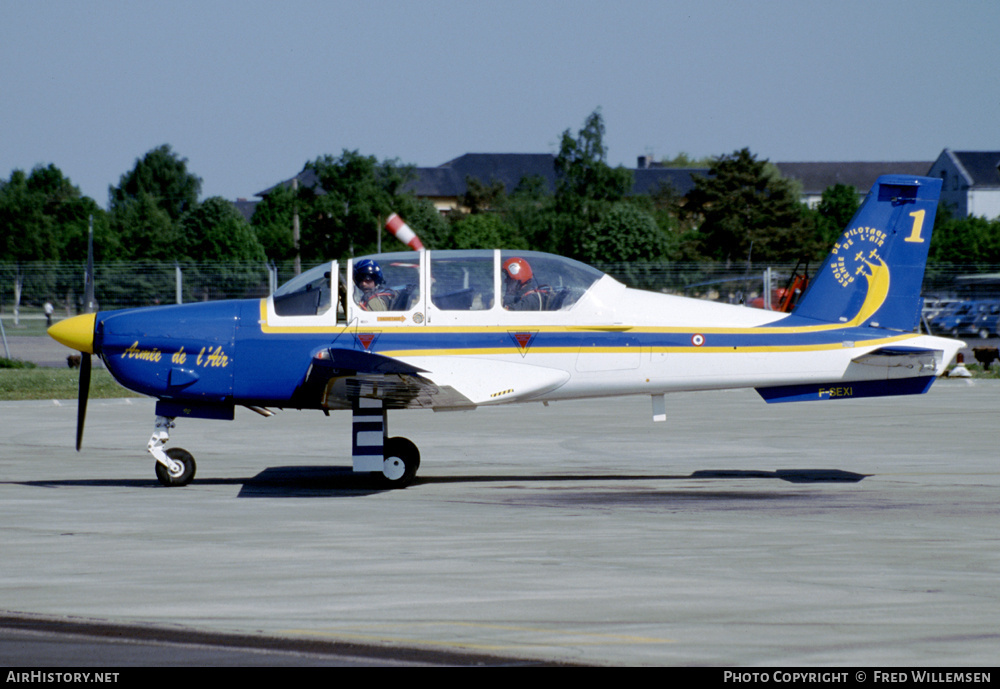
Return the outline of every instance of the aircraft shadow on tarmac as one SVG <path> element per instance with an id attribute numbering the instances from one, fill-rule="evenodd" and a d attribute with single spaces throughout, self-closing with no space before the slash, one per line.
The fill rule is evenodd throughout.
<path id="1" fill-rule="evenodd" d="M 197 478 L 189 485 L 242 485 L 238 497 L 253 498 L 312 497 L 323 498 L 363 496 L 388 491 L 375 479 L 353 473 L 351 467 L 321 466 L 288 466 L 269 468 L 250 478 Z M 561 475 L 495 475 L 420 477 L 412 485 L 467 483 L 551 482 L 556 483 L 576 482 L 582 484 L 594 482 L 619 481 L 645 482 L 671 480 L 758 479 L 777 479 L 792 483 L 858 483 L 869 475 L 833 469 L 781 469 L 774 471 L 725 469 L 721 470 L 699 470 L 686 475 L 567 474 Z M 139 487 L 162 488 L 157 481 L 140 479 L 81 479 L 10 482 L 39 487 Z"/>

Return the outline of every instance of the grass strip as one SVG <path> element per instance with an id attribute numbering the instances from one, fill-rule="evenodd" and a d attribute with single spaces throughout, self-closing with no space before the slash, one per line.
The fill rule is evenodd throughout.
<path id="1" fill-rule="evenodd" d="M 0 400 L 36 400 L 57 399 L 64 400 L 77 398 L 79 386 L 79 371 L 59 368 L 39 368 L 25 369 L 0 369 Z M 107 370 L 95 368 L 92 372 L 90 391 L 90 399 L 106 399 L 141 396 L 123 387 L 116 382 Z"/>

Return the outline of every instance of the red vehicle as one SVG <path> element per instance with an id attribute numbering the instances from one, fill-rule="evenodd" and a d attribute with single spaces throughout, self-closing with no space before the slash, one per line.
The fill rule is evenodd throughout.
<path id="1" fill-rule="evenodd" d="M 770 308 L 775 311 L 789 313 L 794 307 L 808 286 L 809 280 L 804 269 L 800 274 L 798 264 L 788 283 L 785 287 L 775 289 L 772 293 Z M 764 297 L 757 297 L 749 302 L 748 305 L 755 308 L 765 308 Z"/>

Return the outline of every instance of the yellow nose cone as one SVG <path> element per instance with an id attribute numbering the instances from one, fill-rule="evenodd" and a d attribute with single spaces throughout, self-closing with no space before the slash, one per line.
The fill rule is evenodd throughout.
<path id="1" fill-rule="evenodd" d="M 54 339 L 64 345 L 81 352 L 93 354 L 93 345 L 96 314 L 83 314 L 63 320 L 50 327 L 47 332 Z"/>

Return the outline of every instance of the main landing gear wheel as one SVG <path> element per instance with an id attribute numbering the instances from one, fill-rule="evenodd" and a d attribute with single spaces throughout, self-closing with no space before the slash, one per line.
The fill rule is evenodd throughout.
<path id="1" fill-rule="evenodd" d="M 192 455 L 186 450 L 179 448 L 171 448 L 166 451 L 166 455 L 180 466 L 178 470 L 172 471 L 158 461 L 155 465 L 156 475 L 160 483 L 165 486 L 185 486 L 193 479 L 196 469 L 196 464 Z"/>
<path id="2" fill-rule="evenodd" d="M 391 437 L 384 444 L 384 461 L 381 481 L 388 488 L 404 488 L 412 483 L 420 464 L 420 457 L 419 450 L 413 442 L 403 437 Z"/>

